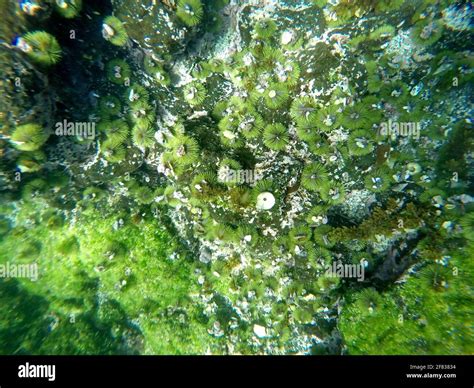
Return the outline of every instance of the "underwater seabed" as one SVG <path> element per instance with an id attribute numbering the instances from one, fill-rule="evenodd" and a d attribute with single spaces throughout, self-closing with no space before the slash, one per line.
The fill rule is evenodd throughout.
<path id="1" fill-rule="evenodd" d="M 0 25 L 0 354 L 473 354 L 472 318 L 474 266 L 473 57 L 473 5 L 465 1 L 431 0 L 284 0 L 173 0 L 146 2 L 123 0 L 0 0 L 3 15 Z"/>

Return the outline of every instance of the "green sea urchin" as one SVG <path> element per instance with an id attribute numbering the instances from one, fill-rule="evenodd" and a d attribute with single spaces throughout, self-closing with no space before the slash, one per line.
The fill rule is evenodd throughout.
<path id="1" fill-rule="evenodd" d="M 124 61 L 120 59 L 114 59 L 109 61 L 106 66 L 107 78 L 112 82 L 119 85 L 126 85 L 130 80 L 131 70 L 129 65 Z"/>
<path id="2" fill-rule="evenodd" d="M 185 167 L 190 165 L 197 161 L 199 156 L 199 147 L 196 141 L 192 138 L 185 135 L 180 134 L 172 138 L 165 146 L 169 149 L 173 159 L 181 166 Z"/>
<path id="3" fill-rule="evenodd" d="M 132 140 L 134 145 L 140 148 L 147 148 L 152 147 L 154 143 L 155 145 L 154 130 L 147 126 L 135 125 L 132 131 Z"/>
<path id="4" fill-rule="evenodd" d="M 254 31 L 257 37 L 265 39 L 268 38 L 272 37 L 275 32 L 277 28 L 277 26 L 274 20 L 267 18 L 263 18 L 265 19 L 261 19 L 255 24 L 254 29 Z"/>
<path id="5" fill-rule="evenodd" d="M 82 0 L 56 0 L 54 3 L 55 9 L 60 15 L 64 17 L 69 19 L 74 18 L 80 14 L 82 7 Z"/>
<path id="6" fill-rule="evenodd" d="M 117 119 L 117 120 L 101 122 L 98 127 L 99 131 L 105 133 L 108 139 L 115 141 L 118 143 L 123 143 L 128 138 L 129 134 L 129 127 L 126 121 L 121 119 Z"/>
<path id="7" fill-rule="evenodd" d="M 176 14 L 181 20 L 186 25 L 191 27 L 195 26 L 200 23 L 203 16 L 204 12 L 202 4 L 200 0 L 179 0 L 177 5 L 177 9 Z"/>
<path id="8" fill-rule="evenodd" d="M 328 173 L 324 166 L 319 163 L 315 162 L 304 167 L 301 178 L 301 183 L 303 187 L 309 190 L 313 191 L 317 191 L 321 189 L 326 183 L 328 178 Z"/>
<path id="9" fill-rule="evenodd" d="M 192 106 L 198 105 L 202 103 L 206 97 L 206 90 L 205 86 L 201 83 L 197 82 L 193 82 L 186 85 L 183 90 L 184 97 L 187 102 Z"/>
<path id="10" fill-rule="evenodd" d="M 335 205 L 340 204 L 344 202 L 346 194 L 346 190 L 344 186 L 341 182 L 331 181 L 326 181 L 320 186 L 319 192 L 323 201 L 331 205 Z"/>
<path id="11" fill-rule="evenodd" d="M 104 20 L 102 27 L 102 34 L 104 38 L 111 43 L 116 46 L 124 46 L 128 41 L 128 35 L 124 26 L 120 19 L 116 17 L 112 16 L 107 16 Z"/>
<path id="12" fill-rule="evenodd" d="M 99 111 L 101 115 L 106 117 L 111 116 L 117 115 L 121 110 L 121 105 L 120 101 L 117 97 L 110 95 L 102 97 L 101 97 L 99 101 Z"/>
<path id="13" fill-rule="evenodd" d="M 155 120 L 156 116 L 153 108 L 147 101 L 143 100 L 138 100 L 130 104 L 130 116 L 132 121 L 136 124 L 145 127 L 153 124 Z"/>
<path id="14" fill-rule="evenodd" d="M 48 140 L 49 135 L 45 129 L 38 124 L 31 123 L 29 124 L 21 125 L 16 128 L 12 134 L 10 138 L 16 148 L 23 151 L 34 151 L 40 149 L 44 143 Z"/>
<path id="15" fill-rule="evenodd" d="M 355 156 L 360 156 L 370 154 L 374 149 L 373 140 L 373 136 L 369 131 L 363 130 L 355 130 L 350 136 L 348 142 L 348 148 L 350 153 Z"/>
<path id="16" fill-rule="evenodd" d="M 284 84 L 279 84 L 275 83 L 268 86 L 263 95 L 264 96 L 264 100 L 267 106 L 272 109 L 276 109 L 279 108 L 286 103 L 289 97 L 288 89 L 286 88 Z"/>
<path id="17" fill-rule="evenodd" d="M 280 151 L 285 148 L 289 141 L 289 135 L 287 130 L 284 125 L 279 123 L 275 124 L 271 124 L 266 127 L 263 134 L 263 140 L 265 145 L 269 148 L 275 151 Z"/>
<path id="18" fill-rule="evenodd" d="M 391 183 L 391 179 L 387 172 L 381 169 L 377 169 L 366 176 L 365 181 L 365 187 L 369 190 L 375 192 L 381 192 L 386 190 L 390 187 Z"/>
<path id="19" fill-rule="evenodd" d="M 28 32 L 23 38 L 29 48 L 26 53 L 33 61 L 41 65 L 49 66 L 57 63 L 61 60 L 62 51 L 58 42 L 54 36 L 44 31 Z"/>
<path id="20" fill-rule="evenodd" d="M 101 144 L 101 149 L 103 156 L 104 154 L 105 159 L 112 163 L 118 163 L 124 160 L 126 156 L 126 150 L 122 144 L 122 143 L 114 139 L 108 139 Z"/>

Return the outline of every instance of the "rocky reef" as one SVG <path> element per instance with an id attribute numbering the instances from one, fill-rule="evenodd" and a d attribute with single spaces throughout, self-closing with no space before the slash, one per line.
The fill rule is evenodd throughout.
<path id="1" fill-rule="evenodd" d="M 193 0 L 141 1 L 36 0 L 15 2 L 0 0 L 6 18 L 0 23 L 1 104 L 0 109 L 0 266 L 27 264 L 39 267 L 38 280 L 0 275 L 0 354 L 472 354 L 474 347 L 470 315 L 474 274 L 473 157 L 473 25 L 468 5 L 461 1 L 435 0 L 398 1 L 346 0 Z"/>

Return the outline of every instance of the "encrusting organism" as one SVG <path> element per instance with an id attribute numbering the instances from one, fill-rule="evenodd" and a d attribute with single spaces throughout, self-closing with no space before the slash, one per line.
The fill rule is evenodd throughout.
<path id="1" fill-rule="evenodd" d="M 102 34 L 104 38 L 111 43 L 116 46 L 124 46 L 128 41 L 128 35 L 123 24 L 119 19 L 114 16 L 109 16 L 105 18 L 102 27 Z"/>

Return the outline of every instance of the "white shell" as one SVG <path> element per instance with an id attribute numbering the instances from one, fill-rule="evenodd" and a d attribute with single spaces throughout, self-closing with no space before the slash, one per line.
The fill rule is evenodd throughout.
<path id="1" fill-rule="evenodd" d="M 223 136 L 231 140 L 235 139 L 236 137 L 236 135 L 232 132 L 228 130 L 226 130 L 223 132 Z"/>
<path id="2" fill-rule="evenodd" d="M 281 36 L 281 42 L 283 45 L 287 45 L 288 44 L 292 41 L 293 37 L 293 32 L 289 31 L 284 31 Z"/>
<path id="3" fill-rule="evenodd" d="M 272 193 L 268 192 L 264 192 L 264 193 L 259 194 L 256 201 L 256 208 L 259 210 L 268 210 L 272 208 L 275 204 L 275 198 Z"/>
<path id="4" fill-rule="evenodd" d="M 113 28 L 108 25 L 104 23 L 102 26 L 102 34 L 104 38 L 104 39 L 108 40 L 109 39 L 113 36 L 115 35 L 115 30 L 114 32 Z"/>
<path id="5" fill-rule="evenodd" d="M 56 3 L 60 8 L 64 9 L 68 8 L 68 3 L 66 1 L 62 0 L 57 0 Z"/>
<path id="6" fill-rule="evenodd" d="M 260 338 L 264 338 L 267 336 L 267 332 L 265 327 L 256 324 L 253 326 L 253 330 L 256 336 Z"/>

